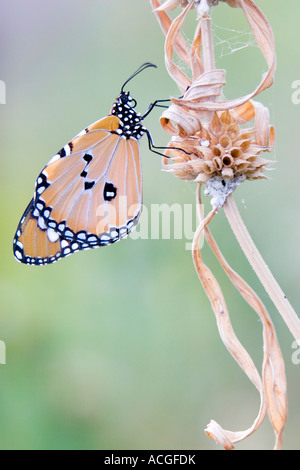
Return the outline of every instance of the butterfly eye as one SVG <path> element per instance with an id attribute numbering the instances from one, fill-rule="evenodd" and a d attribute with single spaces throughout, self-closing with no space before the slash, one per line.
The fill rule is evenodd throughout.
<path id="1" fill-rule="evenodd" d="M 131 108 L 135 108 L 137 105 L 137 101 L 133 98 L 131 97 L 129 92 L 122 92 L 119 98 L 122 103 L 122 104 L 127 105 Z"/>
<path id="2" fill-rule="evenodd" d="M 129 97 L 129 92 L 124 92 L 120 94 L 120 101 L 124 104 L 126 104 L 130 101 L 128 100 L 132 98 Z"/>

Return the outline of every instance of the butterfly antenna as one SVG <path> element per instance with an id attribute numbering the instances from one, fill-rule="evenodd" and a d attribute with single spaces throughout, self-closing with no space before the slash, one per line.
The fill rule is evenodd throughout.
<path id="1" fill-rule="evenodd" d="M 124 90 L 124 88 L 129 81 L 130 81 L 137 75 L 144 70 L 149 67 L 152 67 L 157 68 L 157 66 L 156 65 L 149 62 L 147 62 L 143 64 L 125 81 L 126 82 L 122 85 L 121 92 L 122 94 Z"/>

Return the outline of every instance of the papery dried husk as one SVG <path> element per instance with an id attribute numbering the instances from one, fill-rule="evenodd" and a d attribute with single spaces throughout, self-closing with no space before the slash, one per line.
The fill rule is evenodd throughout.
<path id="1" fill-rule="evenodd" d="M 192 135 L 196 134 L 202 127 L 199 119 L 196 113 L 191 113 L 190 111 L 186 111 L 185 109 L 176 105 L 171 105 L 166 111 L 162 113 L 160 120 L 161 125 L 165 131 L 174 136 L 186 137 Z"/>
<path id="2" fill-rule="evenodd" d="M 255 131 L 256 129 L 255 140 L 258 145 L 264 147 L 271 152 L 275 144 L 275 131 L 274 127 L 269 125 L 269 110 L 259 102 L 251 102 L 255 109 Z"/>
<path id="3" fill-rule="evenodd" d="M 183 98 L 179 101 L 183 105 L 184 101 L 187 100 L 191 102 L 195 101 L 196 102 L 210 98 L 216 99 L 220 96 L 222 92 L 222 88 L 226 82 L 225 78 L 226 72 L 224 69 L 220 69 L 216 70 L 212 70 L 202 73 L 198 78 L 193 81 L 193 83 L 185 93 Z"/>
<path id="4" fill-rule="evenodd" d="M 208 126 L 203 127 L 197 115 L 182 108 L 173 105 L 164 112 L 161 119 L 162 126 L 173 136 L 168 145 L 169 149 L 168 156 L 172 157 L 166 160 L 164 168 L 176 176 L 180 174 L 180 179 L 184 179 L 184 160 L 186 164 L 186 179 L 190 180 L 193 173 L 195 177 L 195 182 L 206 182 L 210 177 L 219 176 L 226 179 L 232 179 L 237 176 L 244 175 L 249 180 L 262 179 L 268 179 L 264 172 L 266 168 L 272 161 L 260 157 L 259 153 L 272 150 L 274 142 L 274 129 L 269 124 L 269 112 L 262 104 L 252 101 L 235 113 L 225 111 L 221 113 L 215 113 Z M 248 118 L 254 120 L 254 129 L 240 129 L 238 121 L 242 120 L 244 124 Z M 176 166 L 181 161 L 178 172 Z M 238 117 L 239 112 L 244 118 Z M 174 150 L 170 151 L 173 146 Z"/>
<path id="5" fill-rule="evenodd" d="M 219 0 L 221 1 L 228 4 L 230 6 L 236 8 L 239 6 L 237 2 L 237 0 Z"/>
<path id="6" fill-rule="evenodd" d="M 195 34 L 194 35 L 194 39 L 190 50 L 191 64 L 192 80 L 193 80 L 200 76 L 200 75 L 204 73 L 204 66 L 201 51 L 202 40 L 201 23 L 199 22 L 196 28 Z"/>
<path id="7" fill-rule="evenodd" d="M 206 429 L 206 433 L 218 443 L 219 443 L 226 449 L 233 449 L 235 443 L 240 441 L 246 438 L 258 429 L 265 418 L 267 410 L 267 402 L 262 380 L 250 356 L 238 339 L 232 327 L 225 300 L 221 289 L 216 279 L 210 270 L 205 264 L 202 259 L 199 244 L 200 238 L 203 231 L 214 217 L 216 210 L 212 210 L 205 219 L 201 221 L 194 237 L 193 244 L 193 256 L 194 264 L 200 280 L 210 300 L 213 310 L 215 314 L 221 338 L 227 349 L 247 375 L 259 392 L 261 401 L 259 412 L 253 424 L 247 430 L 238 432 L 232 432 L 225 430 L 219 425 L 215 421 L 211 421 Z"/>
<path id="8" fill-rule="evenodd" d="M 182 93 L 186 91 L 186 90 L 192 83 L 185 73 L 173 62 L 173 56 L 174 46 L 176 43 L 176 38 L 179 33 L 182 26 L 187 16 L 193 5 L 192 3 L 189 3 L 179 16 L 173 21 L 169 29 L 166 37 L 165 46 L 165 64 L 168 71 L 170 75 L 177 84 Z M 158 17 L 161 13 L 157 12 Z"/>
<path id="9" fill-rule="evenodd" d="M 207 225 L 205 227 L 205 236 L 211 248 L 224 270 L 237 289 L 252 308 L 259 316 L 261 320 L 263 328 L 263 347 L 264 355 L 262 371 L 263 385 L 267 400 L 268 413 L 276 436 L 275 449 L 279 449 L 282 443 L 283 433 L 287 417 L 287 387 L 284 362 L 273 324 L 269 315 L 265 307 L 257 295 L 253 290 L 229 265 L 222 254 Z M 231 448 L 236 441 L 237 435 L 228 431 L 224 431 L 214 420 L 207 426 L 207 432 L 209 436 L 222 444 L 226 448 Z M 197 203 L 199 220 L 203 221 L 203 207 L 201 203 L 200 185 L 197 192 Z M 247 363 L 243 366 L 247 369 Z M 243 370 L 247 373 L 244 367 Z"/>
<path id="10" fill-rule="evenodd" d="M 239 212 L 233 198 L 229 196 L 224 205 L 224 210 L 231 227 L 239 243 L 249 262 L 256 273 L 272 301 L 296 340 L 300 338 L 300 320 L 272 274 L 252 240 L 239 213 Z"/>
<path id="11" fill-rule="evenodd" d="M 171 105 L 167 110 L 163 112 L 160 121 L 163 129 L 172 135 L 188 136 L 197 133 L 201 128 L 201 122 L 204 124 L 210 122 L 214 114 L 213 112 L 203 109 L 201 114 L 197 110 L 197 113 L 185 108 L 181 100 L 177 100 L 178 104 Z M 214 70 L 201 74 L 198 78 L 186 92 L 184 96 L 188 98 L 191 102 L 195 100 L 198 104 L 200 100 L 215 99 L 220 96 L 223 87 L 225 83 L 225 70 Z M 173 124 L 169 123 L 173 120 Z"/>
<path id="12" fill-rule="evenodd" d="M 194 81 L 191 83 L 190 79 L 175 65 L 172 58 L 175 45 L 178 49 L 176 40 L 186 16 L 191 8 L 191 2 L 173 22 L 167 33 L 165 49 L 166 65 L 170 74 L 184 93 L 182 98 L 172 98 L 173 105 L 162 114 L 161 125 L 169 134 L 182 136 L 192 135 L 201 129 L 201 124 L 207 124 L 212 117 L 215 111 L 232 109 L 237 114 L 239 121 L 248 120 L 260 111 L 258 105 L 249 104 L 255 95 L 272 84 L 276 61 L 273 34 L 263 47 L 263 52 L 269 66 L 269 70 L 255 91 L 241 98 L 225 101 L 220 100 L 221 92 L 225 82 L 225 70 L 211 70 L 201 73 L 196 79 L 194 74 L 203 70 L 200 53 L 201 29 L 198 25 L 191 51 L 191 62 L 197 64 L 192 67 Z M 247 18 L 260 46 L 262 41 L 262 33 L 257 30 L 256 20 L 260 26 L 264 25 L 270 33 L 271 28 L 261 11 L 251 2 L 251 15 L 247 11 Z M 274 127 L 257 126 L 261 135 L 261 139 L 257 138 L 261 146 L 268 146 L 265 142 L 269 141 L 269 148 L 273 148 L 275 135 Z M 240 7 L 245 8 L 249 0 L 240 0 Z M 186 49 L 183 59 L 188 65 Z M 264 113 L 268 119 L 268 111 L 265 107 Z M 157 0 L 151 0 L 152 4 L 157 4 Z"/>
<path id="13" fill-rule="evenodd" d="M 180 32 L 178 32 L 173 45 L 174 50 L 178 55 L 183 62 L 190 68 L 192 67 L 190 52 L 188 45 L 183 37 Z M 172 21 L 169 17 L 164 11 L 160 11 L 160 15 L 156 15 L 159 23 L 164 34 L 167 35 L 168 32 L 172 23 Z M 155 12 L 160 4 L 159 4 L 158 0 L 150 0 L 151 5 Z"/>
<path id="14" fill-rule="evenodd" d="M 172 26 L 168 31 L 166 39 L 165 51 L 166 65 L 168 71 L 183 93 L 189 93 L 187 98 L 185 94 L 181 99 L 172 98 L 173 103 L 186 108 L 200 111 L 205 110 L 210 111 L 214 111 L 237 108 L 250 100 L 273 84 L 276 65 L 275 44 L 273 32 L 269 23 L 259 8 L 250 0 L 237 0 L 236 3 L 238 7 L 242 8 L 254 36 L 264 56 L 268 66 L 268 71 L 263 77 L 257 88 L 252 92 L 240 98 L 222 101 L 207 100 L 190 98 L 194 85 L 197 89 L 197 83 L 191 83 L 190 79 L 173 63 L 172 57 L 177 33 L 178 35 L 188 13 L 192 7 L 192 3 L 188 4 L 180 15 L 173 21 Z M 158 18 L 162 12 L 156 11 Z M 188 86 L 190 89 L 186 91 Z M 151 0 L 152 3 L 156 1 Z"/>
<path id="15" fill-rule="evenodd" d="M 176 8 L 177 7 L 184 7 L 188 4 L 188 0 L 166 0 L 164 3 L 157 7 L 156 6 L 156 11 L 161 11 L 172 10 Z"/>

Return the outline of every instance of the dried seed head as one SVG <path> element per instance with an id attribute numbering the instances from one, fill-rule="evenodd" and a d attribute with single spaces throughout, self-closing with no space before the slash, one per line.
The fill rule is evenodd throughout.
<path id="1" fill-rule="evenodd" d="M 270 161 L 259 157 L 260 152 L 270 149 L 256 143 L 254 129 L 241 129 L 238 123 L 229 111 L 219 113 L 215 113 L 213 119 L 207 129 L 202 128 L 199 132 L 187 138 L 183 137 L 174 137 L 169 145 L 177 148 L 172 151 L 171 164 L 167 165 L 167 170 L 171 172 L 176 176 L 182 179 L 193 179 L 197 182 L 206 183 L 211 177 L 217 177 L 227 180 L 232 180 L 237 177 L 243 175 L 244 179 L 256 179 L 267 178 L 264 173 L 266 166 Z M 185 150 L 183 152 L 177 149 Z"/>

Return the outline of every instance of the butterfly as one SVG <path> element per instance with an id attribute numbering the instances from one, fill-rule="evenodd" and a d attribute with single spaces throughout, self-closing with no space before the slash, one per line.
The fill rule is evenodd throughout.
<path id="1" fill-rule="evenodd" d="M 156 66 L 148 62 L 141 65 L 125 82 L 118 97 L 112 107 L 110 114 L 87 127 L 63 147 L 46 165 L 37 178 L 33 197 L 26 209 L 18 225 L 13 243 L 14 257 L 20 262 L 29 265 L 47 265 L 78 251 L 112 244 L 127 236 L 138 223 L 142 209 L 142 174 L 139 149 L 139 140 L 143 135 L 147 135 L 150 150 L 164 148 L 154 146 L 150 133 L 143 125 L 142 121 L 161 100 L 157 100 L 150 105 L 146 113 L 142 115 L 135 110 L 137 103 L 124 88 L 131 79 L 146 68 Z"/>

